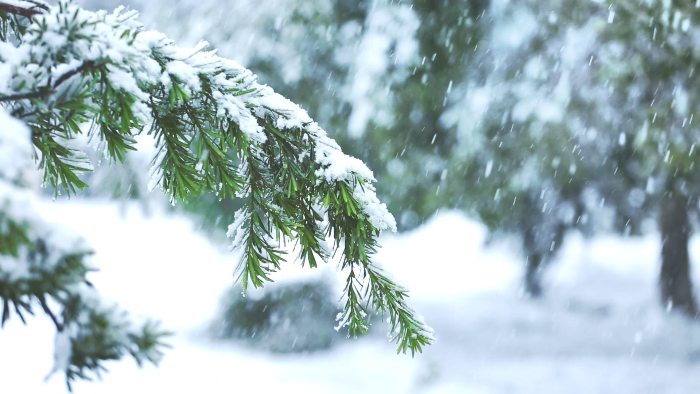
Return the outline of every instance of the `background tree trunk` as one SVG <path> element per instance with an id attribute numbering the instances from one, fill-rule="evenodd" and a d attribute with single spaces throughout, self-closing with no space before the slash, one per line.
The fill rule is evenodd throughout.
<path id="1" fill-rule="evenodd" d="M 690 276 L 690 266 L 688 244 L 690 229 L 687 207 L 687 199 L 682 196 L 671 196 L 662 200 L 659 218 L 659 226 L 662 238 L 662 262 L 659 279 L 662 301 L 665 307 L 670 306 L 674 309 L 684 312 L 692 317 L 696 316 L 698 309 L 694 298 Z"/>
<path id="2" fill-rule="evenodd" d="M 542 254 L 538 252 L 536 236 L 538 232 L 533 228 L 528 228 L 523 235 L 523 248 L 526 259 L 525 275 L 524 280 L 524 289 L 526 294 L 534 298 L 540 297 L 542 293 L 541 278 L 542 263 L 543 259 Z"/>
<path id="3" fill-rule="evenodd" d="M 523 249 L 526 259 L 526 263 L 524 279 L 524 291 L 531 297 L 536 298 L 542 296 L 542 278 L 543 272 L 546 266 L 555 255 L 561 246 L 567 227 L 561 223 L 550 224 L 548 225 L 540 223 L 539 225 L 531 226 L 526 228 L 523 233 Z"/>

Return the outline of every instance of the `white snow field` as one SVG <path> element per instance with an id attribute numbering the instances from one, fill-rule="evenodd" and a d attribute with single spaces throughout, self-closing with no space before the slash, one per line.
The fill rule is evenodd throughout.
<path id="1" fill-rule="evenodd" d="M 232 343 L 213 342 L 201 334 L 216 313 L 222 293 L 231 283 L 236 254 L 227 252 L 225 242 L 218 246 L 199 234 L 187 218 L 154 213 L 145 217 L 135 205 L 124 210 L 114 203 L 76 199 L 66 202 L 41 202 L 39 211 L 49 220 L 60 221 L 82 233 L 97 251 L 93 262 L 102 270 L 90 277 L 101 292 L 131 312 L 161 319 L 165 327 L 176 332 L 160 366 L 139 368 L 130 360 L 109 363 L 101 381 L 75 383 L 74 392 L 84 393 L 364 393 L 700 393 L 700 324 L 665 312 L 657 303 L 655 280 L 660 242 L 654 234 L 641 238 L 598 237 L 590 241 L 571 233 L 558 260 L 546 276 L 546 297 L 536 302 L 519 296 L 520 263 L 515 242 L 501 242 L 484 247 L 485 228 L 457 213 L 442 213 L 416 231 L 385 236 L 377 259 L 412 291 L 412 304 L 434 328 L 439 342 L 416 357 L 395 354 L 394 346 L 385 340 L 386 327 L 373 327 L 375 335 L 341 344 L 330 351 L 306 355 L 272 356 Z M 0 333 L 0 392 L 11 394 L 65 393 L 63 375 L 45 377 L 52 367 L 53 329 L 50 320 L 39 314 L 24 326 L 15 316 Z M 692 240 L 693 261 L 700 261 L 700 239 Z M 291 276 L 318 275 L 312 272 L 294 269 Z M 700 283 L 700 267 L 694 266 L 695 284 Z"/>

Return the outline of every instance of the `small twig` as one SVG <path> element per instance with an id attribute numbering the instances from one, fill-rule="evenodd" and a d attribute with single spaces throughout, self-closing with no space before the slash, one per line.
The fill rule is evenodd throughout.
<path id="1" fill-rule="evenodd" d="M 22 93 L 6 96 L 0 96 L 0 102 L 15 101 L 24 99 L 41 98 L 56 93 L 56 88 L 61 84 L 73 76 L 91 67 L 95 66 L 95 61 L 85 61 L 82 65 L 61 75 L 56 81 L 52 89 L 43 90 L 34 92 Z"/>
<path id="2" fill-rule="evenodd" d="M 47 304 L 45 299 L 42 294 L 39 298 L 40 303 L 45 313 L 48 314 L 54 323 L 56 327 L 58 332 L 62 332 L 64 328 L 62 324 L 59 322 L 57 318 L 50 309 Z"/>
<path id="3" fill-rule="evenodd" d="M 15 101 L 24 99 L 39 98 L 47 96 L 55 93 L 55 90 L 44 90 L 42 91 L 24 93 L 5 96 L 0 97 L 0 102 Z"/>
<path id="4" fill-rule="evenodd" d="M 36 8 L 25 8 L 1 2 L 0 3 L 0 12 L 8 13 L 23 16 L 29 18 L 33 17 L 35 15 L 43 14 L 44 12 L 43 8 L 37 4 L 35 6 Z"/>
<path id="5" fill-rule="evenodd" d="M 54 89 L 71 77 L 75 75 L 88 68 L 94 67 L 95 63 L 94 61 L 85 61 L 81 66 L 77 67 L 77 68 L 67 72 L 60 76 L 56 81 L 54 85 Z"/>

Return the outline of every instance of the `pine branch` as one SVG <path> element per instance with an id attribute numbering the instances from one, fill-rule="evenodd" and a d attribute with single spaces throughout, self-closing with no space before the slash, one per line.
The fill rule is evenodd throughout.
<path id="1" fill-rule="evenodd" d="M 344 155 L 339 146 L 300 108 L 257 82 L 252 72 L 205 51 L 206 43 L 188 51 L 174 46 L 168 39 L 139 41 L 143 27 L 133 20 L 135 13 L 96 14 L 84 11 L 64 0 L 50 10 L 55 14 L 58 24 L 33 23 L 27 30 L 39 37 L 47 33 L 66 37 L 66 44 L 39 52 L 25 50 L 13 60 L 16 70 L 28 64 L 40 64 L 34 76 L 48 90 L 5 97 L 3 101 L 46 97 L 76 74 L 85 79 L 62 90 L 56 100 L 22 102 L 15 106 L 17 115 L 31 127 L 34 145 L 38 150 L 45 179 L 55 186 L 62 184 L 70 193 L 88 186 L 79 179 L 82 155 L 65 142 L 81 132 L 80 125 L 92 121 L 91 133 L 99 133 L 111 160 L 123 161 L 127 150 L 137 149 L 133 136 L 150 126 L 158 152 L 152 160 L 153 178 L 174 203 L 204 192 L 215 192 L 219 198 L 243 197 L 249 199 L 233 224 L 234 245 L 244 250 L 237 269 L 245 289 L 249 280 L 256 288 L 271 280 L 268 274 L 279 269 L 285 253 L 278 244 L 291 239 L 301 245 L 300 259 L 315 268 L 318 256 L 325 261 L 330 253 L 325 246 L 325 235 L 334 237 L 336 250 L 342 249 L 342 268 L 350 270 L 345 289 L 346 305 L 340 326 L 349 326 L 353 334 L 365 333 L 370 326 L 365 318 L 369 307 L 389 315 L 399 351 L 417 351 L 433 341 L 429 328 L 406 303 L 407 293 L 372 263 L 371 258 L 378 248 L 377 238 L 382 230 L 396 228 L 394 219 L 376 197 L 371 172 L 358 160 Z M 97 368 L 108 353 L 92 354 L 66 374 L 70 379 Z M 80 49 L 98 46 L 124 55 L 120 60 Z M 73 68 L 57 78 L 53 85 L 44 78 L 64 66 L 67 58 Z M 73 324 L 76 314 L 86 307 L 77 300 L 72 313 L 63 316 L 64 325 Z M 98 332 L 93 340 L 105 341 L 118 350 L 120 346 Z M 58 323 L 45 302 L 41 306 Z M 39 89 L 19 84 L 20 89 Z"/>

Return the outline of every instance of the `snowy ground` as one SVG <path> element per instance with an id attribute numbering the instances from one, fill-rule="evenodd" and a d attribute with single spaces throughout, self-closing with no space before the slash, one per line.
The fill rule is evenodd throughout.
<path id="1" fill-rule="evenodd" d="M 235 256 L 225 251 L 225 245 L 213 245 L 195 231 L 186 219 L 155 214 L 145 218 L 135 206 L 123 217 L 118 206 L 75 200 L 62 203 L 43 202 L 40 209 L 48 219 L 65 222 L 83 234 L 98 251 L 94 261 L 102 270 L 92 278 L 100 291 L 132 312 L 162 319 L 165 326 L 177 332 L 161 366 L 139 369 L 130 361 L 111 363 L 103 381 L 75 384 L 76 393 L 229 393 L 234 392 L 347 393 L 700 393 L 700 325 L 666 313 L 656 303 L 655 280 L 659 242 L 654 236 L 631 239 L 601 237 L 589 242 L 570 234 L 559 261 L 547 274 L 547 299 L 535 302 L 519 297 L 520 265 L 517 258 L 517 244 L 504 242 L 483 248 L 484 228 L 454 213 L 442 214 L 417 231 L 385 237 L 378 259 L 412 290 L 413 303 L 435 329 L 439 342 L 418 357 L 397 356 L 381 334 L 343 344 L 331 351 L 312 355 L 279 357 L 251 351 L 235 345 L 208 342 L 200 333 L 216 312 L 221 293 L 230 285 Z M 66 390 L 61 375 L 43 381 L 52 364 L 53 333 L 49 319 L 32 318 L 26 328 L 15 318 L 0 333 L 0 392 L 5 393 L 61 393 Z M 692 243 L 693 260 L 700 261 L 700 239 Z M 695 267 L 695 281 L 700 284 L 700 268 Z"/>

